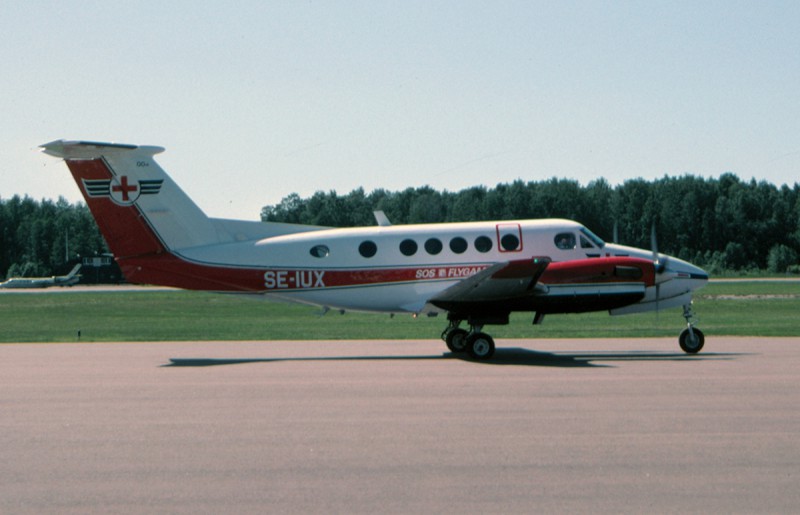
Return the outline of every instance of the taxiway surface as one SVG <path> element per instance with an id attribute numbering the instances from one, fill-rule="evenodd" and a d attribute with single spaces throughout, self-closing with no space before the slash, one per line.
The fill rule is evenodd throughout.
<path id="1" fill-rule="evenodd" d="M 672 339 L 500 341 L 492 363 L 476 363 L 454 358 L 433 341 L 325 342 L 238 342 L 0 345 L 0 513 L 441 512 L 786 513 L 800 510 L 800 338 L 774 339 L 709 337 L 704 354 L 686 356 Z"/>

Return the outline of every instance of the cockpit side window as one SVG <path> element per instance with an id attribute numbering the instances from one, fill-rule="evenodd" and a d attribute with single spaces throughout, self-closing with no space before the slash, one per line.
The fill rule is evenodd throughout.
<path id="1" fill-rule="evenodd" d="M 581 235 L 580 238 L 580 245 L 582 249 L 591 249 L 595 248 L 589 241 L 585 236 Z"/>
<path id="2" fill-rule="evenodd" d="M 570 250 L 576 248 L 576 236 L 572 233 L 560 233 L 556 235 L 554 240 L 556 247 L 562 250 Z"/>

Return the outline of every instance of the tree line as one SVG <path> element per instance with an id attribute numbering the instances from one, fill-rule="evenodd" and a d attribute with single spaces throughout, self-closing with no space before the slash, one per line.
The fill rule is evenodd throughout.
<path id="1" fill-rule="evenodd" d="M 474 187 L 455 192 L 440 192 L 426 186 L 394 192 L 379 189 L 367 194 L 360 188 L 343 195 L 320 191 L 306 199 L 292 193 L 278 204 L 265 206 L 261 214 L 262 220 L 338 227 L 375 225 L 373 210 L 383 210 L 393 224 L 546 218 L 568 218 L 582 223 L 604 239 L 639 248 L 650 248 L 653 225 L 658 236 L 658 250 L 705 267 L 711 272 L 767 270 L 773 273 L 800 272 L 800 185 L 778 187 L 765 181 L 743 181 L 731 172 L 716 178 L 707 179 L 689 175 L 652 180 L 632 179 L 613 187 L 604 179 L 598 179 L 585 186 L 574 180 L 554 178 L 542 181 L 517 181 L 492 188 Z"/>
<path id="2" fill-rule="evenodd" d="M 542 181 L 517 181 L 492 188 L 474 187 L 455 192 L 435 190 L 427 186 L 394 192 L 378 189 L 368 194 L 360 188 L 343 195 L 319 191 L 307 199 L 291 193 L 278 204 L 265 206 L 261 213 L 262 220 L 336 227 L 375 225 L 373 210 L 382 210 L 393 224 L 548 218 L 568 218 L 584 224 L 603 239 L 641 248 L 650 248 L 652 226 L 656 227 L 659 251 L 697 264 L 716 274 L 732 271 L 768 270 L 773 273 L 800 273 L 800 184 L 778 186 L 764 181 L 744 181 L 729 172 L 717 178 L 705 179 L 689 175 L 652 180 L 632 179 L 614 187 L 602 178 L 583 186 L 575 180 L 553 178 Z M 95 256 L 109 251 L 87 207 L 82 203 L 71 204 L 64 199 L 39 201 L 26 197 L 15 196 L 9 199 L 0 199 L 0 277 L 21 276 L 50 276 L 64 273 L 83 257 Z"/>
<path id="3" fill-rule="evenodd" d="M 83 257 L 95 256 L 109 251 L 87 207 L 83 204 L 71 204 L 62 197 L 56 201 L 46 200 L 39 201 L 26 197 L 15 196 L 10 199 L 0 199 L 0 277 L 38 277 L 64 274 Z"/>

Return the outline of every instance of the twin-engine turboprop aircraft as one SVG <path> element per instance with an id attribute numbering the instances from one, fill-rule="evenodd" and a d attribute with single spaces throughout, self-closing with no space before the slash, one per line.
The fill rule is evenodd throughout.
<path id="1" fill-rule="evenodd" d="M 381 212 L 376 212 L 376 227 L 332 228 L 291 224 L 225 220 L 207 217 L 156 163 L 153 156 L 165 150 L 161 147 L 60 140 L 41 145 L 43 152 L 65 160 L 124 275 L 132 283 L 156 284 L 195 290 L 253 294 L 341 310 L 422 314 L 446 313 L 449 324 L 441 335 L 452 352 L 467 352 L 473 359 L 489 359 L 496 349 L 493 339 L 482 330 L 485 325 L 508 323 L 511 311 L 532 312 L 535 325 L 542 322 L 545 315 L 607 310 L 614 315 L 683 306 L 687 327 L 678 338 L 681 348 L 690 354 L 701 350 L 705 337 L 692 321 L 691 292 L 707 284 L 708 273 L 686 262 L 651 251 L 606 243 L 579 223 L 557 219 L 392 226 Z"/>

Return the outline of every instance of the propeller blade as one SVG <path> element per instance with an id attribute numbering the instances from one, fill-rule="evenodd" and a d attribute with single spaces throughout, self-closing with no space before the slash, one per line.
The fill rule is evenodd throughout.
<path id="1" fill-rule="evenodd" d="M 656 262 L 658 261 L 658 253 L 657 238 L 655 222 L 652 223 L 651 230 L 651 249 L 653 253 L 653 261 Z"/>
<path id="2" fill-rule="evenodd" d="M 656 226 L 654 221 L 651 230 L 651 246 L 653 254 L 653 258 L 654 268 L 657 275 L 663 274 L 667 268 L 668 256 L 663 256 L 659 254 L 658 250 Z M 656 278 L 655 290 L 656 300 L 655 298 L 657 318 L 660 311 L 660 288 L 662 280 Z"/>
<path id="3" fill-rule="evenodd" d="M 656 273 L 660 274 L 665 271 L 668 257 L 659 255 L 658 248 L 656 230 L 656 226 L 654 221 L 651 230 L 651 247 L 653 254 L 653 261 Z"/>

